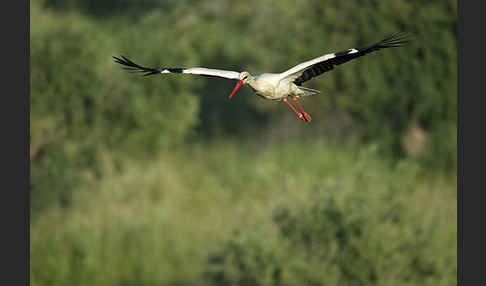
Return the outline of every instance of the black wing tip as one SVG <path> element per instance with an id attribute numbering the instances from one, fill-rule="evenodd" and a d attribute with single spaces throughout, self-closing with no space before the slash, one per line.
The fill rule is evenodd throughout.
<path id="1" fill-rule="evenodd" d="M 116 62 L 123 65 L 129 66 L 133 66 L 134 64 L 134 63 L 122 55 L 120 57 L 112 56 L 112 57 L 114 60 Z"/>
<path id="2" fill-rule="evenodd" d="M 381 48 L 396 47 L 400 47 L 406 45 L 410 43 L 413 37 L 413 33 L 403 31 L 399 31 L 390 35 L 384 39 L 377 43 L 377 45 Z"/>
<path id="3" fill-rule="evenodd" d="M 159 69 L 143 67 L 135 63 L 126 57 L 122 55 L 119 56 L 121 57 L 112 56 L 115 62 L 124 66 L 126 66 L 122 68 L 131 72 L 137 72 L 144 73 L 143 77 L 144 76 L 147 76 L 157 74 L 158 74 L 164 69 Z"/>

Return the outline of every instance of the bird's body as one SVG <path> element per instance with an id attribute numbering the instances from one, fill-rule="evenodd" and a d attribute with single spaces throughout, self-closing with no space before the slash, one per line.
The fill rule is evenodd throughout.
<path id="1" fill-rule="evenodd" d="M 271 100 L 280 100 L 285 102 L 297 115 L 301 120 L 310 121 L 310 117 L 302 108 L 296 99 L 300 97 L 312 95 L 320 93 L 319 91 L 308 88 L 302 86 L 302 83 L 333 69 L 335 65 L 339 65 L 353 59 L 383 48 L 398 47 L 408 42 L 407 35 L 403 33 L 396 33 L 374 44 L 358 48 L 354 48 L 339 52 L 327 54 L 299 64 L 288 70 L 281 73 L 264 73 L 259 75 L 253 76 L 246 71 L 240 72 L 197 67 L 193 68 L 148 68 L 140 66 L 128 59 L 122 56 L 121 58 L 114 57 L 116 62 L 126 66 L 125 69 L 137 72 L 143 72 L 146 76 L 157 74 L 175 73 L 194 74 L 207 76 L 220 77 L 235 80 L 239 80 L 229 98 L 231 98 L 242 85 L 247 84 L 253 89 L 255 93 L 263 98 Z M 300 113 L 292 106 L 288 100 L 289 96 L 294 101 L 300 110 Z"/>
<path id="2" fill-rule="evenodd" d="M 319 93 L 319 91 L 306 88 L 300 87 L 295 84 L 288 78 L 282 77 L 282 74 L 270 73 L 265 73 L 260 75 L 256 76 L 249 80 L 248 85 L 252 88 L 255 93 L 263 98 L 271 100 L 280 100 L 293 94 L 298 97 L 315 94 Z"/>
<path id="3" fill-rule="evenodd" d="M 247 84 L 251 87 L 256 94 L 266 99 L 276 100 L 282 97 L 283 93 L 287 90 L 283 86 L 279 84 L 279 74 L 269 73 L 266 73 L 252 77 L 249 79 Z"/>

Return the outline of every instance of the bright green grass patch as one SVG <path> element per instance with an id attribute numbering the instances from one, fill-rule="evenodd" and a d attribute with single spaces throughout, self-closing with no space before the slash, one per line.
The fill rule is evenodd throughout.
<path id="1" fill-rule="evenodd" d="M 149 164 L 125 162 L 119 170 L 107 163 L 101 180 L 76 190 L 72 205 L 64 209 L 56 207 L 32 215 L 31 227 L 31 285 L 231 285 L 354 285 L 456 285 L 456 176 L 424 174 L 414 161 L 405 160 L 393 165 L 378 154 L 373 146 L 357 149 L 324 143 L 286 143 L 270 146 L 223 141 L 205 145 L 191 145 L 162 155 Z"/>

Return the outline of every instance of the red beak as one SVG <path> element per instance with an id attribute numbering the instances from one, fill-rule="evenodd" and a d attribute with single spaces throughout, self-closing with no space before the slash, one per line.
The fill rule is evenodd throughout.
<path id="1" fill-rule="evenodd" d="M 243 84 L 243 81 L 242 80 L 238 80 L 238 82 L 233 90 L 229 96 L 229 99 L 233 98 L 232 97 L 238 90 Z"/>

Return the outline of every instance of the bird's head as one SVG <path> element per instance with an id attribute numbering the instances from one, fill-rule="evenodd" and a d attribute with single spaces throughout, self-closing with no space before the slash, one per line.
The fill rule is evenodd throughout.
<path id="1" fill-rule="evenodd" d="M 239 80 L 243 81 L 244 84 L 247 84 L 252 77 L 250 73 L 246 71 L 244 71 L 239 74 Z"/>
<path id="2" fill-rule="evenodd" d="M 244 71 L 239 74 L 239 79 L 235 87 L 229 96 L 230 100 L 231 99 L 233 95 L 237 92 L 240 87 L 245 84 L 248 84 L 252 77 L 250 73 L 246 71 Z"/>

